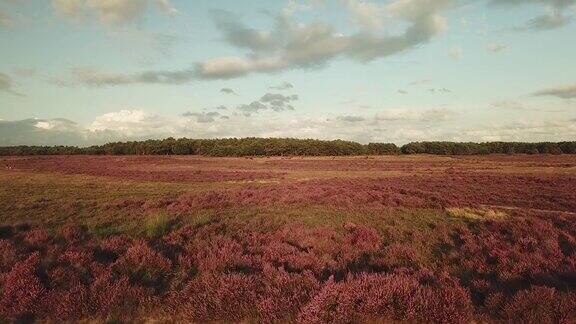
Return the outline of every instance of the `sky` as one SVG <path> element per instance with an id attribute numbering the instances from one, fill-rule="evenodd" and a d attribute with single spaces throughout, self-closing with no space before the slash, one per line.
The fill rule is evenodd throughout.
<path id="1" fill-rule="evenodd" d="M 402 144 L 414 141 L 576 141 L 576 0 L 248 0 L 0 0 L 0 145 L 92 145 L 106 142 L 155 138 L 283 137 L 351 140 L 363 143 L 386 142 Z"/>

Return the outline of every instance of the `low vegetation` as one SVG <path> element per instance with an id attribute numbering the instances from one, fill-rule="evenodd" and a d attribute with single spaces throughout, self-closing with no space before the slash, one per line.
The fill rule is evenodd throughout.
<path id="1" fill-rule="evenodd" d="M 0 322 L 254 322 L 277 323 L 384 322 L 497 323 L 501 322 L 568 323 L 576 321 L 576 190 L 576 161 L 572 155 L 447 157 L 422 156 L 315 158 L 246 158 L 71 156 L 0 157 L 0 256 Z M 223 175 L 224 170 L 250 177 Z"/>

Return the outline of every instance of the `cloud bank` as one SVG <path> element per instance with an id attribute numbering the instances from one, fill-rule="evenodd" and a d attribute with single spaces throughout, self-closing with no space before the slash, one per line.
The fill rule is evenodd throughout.
<path id="1" fill-rule="evenodd" d="M 351 0 L 344 1 L 352 16 L 357 16 L 360 21 L 364 21 L 362 17 L 370 16 L 372 28 L 368 31 L 362 29 L 349 34 L 344 34 L 331 25 L 316 21 L 305 24 L 296 22 L 290 14 L 281 14 L 273 17 L 273 28 L 266 30 L 258 30 L 247 26 L 232 13 L 225 11 L 212 11 L 213 19 L 225 42 L 232 47 L 245 52 L 245 56 L 232 56 L 216 57 L 195 63 L 192 68 L 169 71 L 157 70 L 129 73 L 109 73 L 91 69 L 79 68 L 72 70 L 72 80 L 60 79 L 56 80 L 57 84 L 66 85 L 109 86 L 131 84 L 179 84 L 199 80 L 231 79 L 246 76 L 253 73 L 271 73 L 294 69 L 313 69 L 323 67 L 336 58 L 345 58 L 356 62 L 365 63 L 411 50 L 430 41 L 446 29 L 446 21 L 442 13 L 453 7 L 457 0 L 395 0 L 385 6 Z M 96 1 L 92 0 L 54 0 L 56 9 L 69 15 L 76 16 L 87 10 L 95 11 L 102 22 L 125 23 L 137 19 L 152 1 L 119 0 Z M 395 34 L 381 28 L 375 21 L 385 19 L 379 15 L 373 15 L 372 11 L 380 12 L 397 25 L 407 27 Z M 166 8 L 172 7 L 167 3 Z"/>
<path id="2" fill-rule="evenodd" d="M 355 140 L 363 143 L 374 142 L 392 142 L 400 144 L 412 141 L 433 140 L 461 141 L 552 141 L 573 140 L 576 136 L 576 122 L 568 120 L 551 120 L 516 122 L 501 122 L 481 123 L 471 126 L 464 126 L 456 113 L 450 110 L 441 108 L 429 109 L 389 109 L 373 115 L 340 115 L 329 117 L 309 117 L 275 118 L 273 114 L 258 114 L 247 116 L 240 114 L 225 116 L 218 112 L 190 112 L 177 116 L 162 116 L 148 113 L 138 109 L 128 109 L 107 113 L 97 117 L 88 125 L 81 125 L 66 119 L 29 119 L 17 121 L 0 121 L 0 145 L 91 145 L 114 141 L 138 140 L 171 137 L 205 138 L 228 137 L 284 137 Z"/>

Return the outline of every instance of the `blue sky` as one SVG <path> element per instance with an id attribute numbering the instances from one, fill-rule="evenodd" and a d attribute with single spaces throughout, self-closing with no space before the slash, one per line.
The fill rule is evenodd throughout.
<path id="1" fill-rule="evenodd" d="M 404 143 L 421 140 L 488 141 L 559 141 L 576 139 L 576 0 L 405 0 L 371 1 L 352 0 L 210 1 L 158 0 L 0 0 L 0 145 L 36 144 L 45 145 L 63 144 L 86 145 L 115 140 L 172 137 L 206 138 L 256 136 L 315 138 Z"/>

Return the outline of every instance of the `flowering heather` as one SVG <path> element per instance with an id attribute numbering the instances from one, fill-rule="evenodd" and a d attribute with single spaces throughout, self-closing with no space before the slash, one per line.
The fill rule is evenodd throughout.
<path id="1" fill-rule="evenodd" d="M 529 289 L 520 291 L 514 295 L 511 301 L 502 306 L 502 317 L 507 321 L 514 321 L 526 323 L 567 323 L 573 321 L 576 316 L 576 294 L 572 292 L 568 293 L 556 291 L 556 289 L 548 287 L 536 286 Z"/>
<path id="2" fill-rule="evenodd" d="M 112 267 L 117 273 L 121 273 L 129 276 L 134 281 L 139 281 L 146 286 L 147 284 L 156 285 L 160 284 L 163 278 L 168 275 L 171 269 L 171 261 L 149 247 L 147 243 L 143 242 L 137 242 L 125 252 L 126 253 L 115 262 Z"/>
<path id="3" fill-rule="evenodd" d="M 200 208 L 227 208 L 240 205 L 299 204 L 320 204 L 353 209 L 393 207 L 428 208 L 445 208 L 457 206 L 469 206 L 488 205 L 563 211 L 576 211 L 576 190 L 568 190 L 564 188 L 576 188 L 576 177 L 552 177 L 536 178 L 525 176 L 512 176 L 468 174 L 464 176 L 442 177 L 426 177 L 422 176 L 381 178 L 377 179 L 341 179 L 317 180 L 262 187 L 246 185 L 243 189 L 204 193 L 196 195 L 184 195 L 175 200 L 168 206 L 172 212 L 183 212 Z"/>
<path id="4" fill-rule="evenodd" d="M 8 240 L 0 239 L 0 268 L 4 271 L 10 270 L 14 264 L 17 260 L 18 256 L 18 252 L 13 244 Z"/>
<path id="5" fill-rule="evenodd" d="M 122 321 L 310 323 L 345 322 L 419 322 L 462 323 L 475 322 L 570 323 L 576 321 L 576 189 L 573 158 L 561 156 L 539 157 L 446 157 L 383 158 L 301 159 L 224 159 L 156 157 L 78 157 L 68 162 L 86 170 L 98 167 L 91 165 L 99 161 L 144 173 L 151 169 L 173 169 L 199 168 L 207 172 L 238 163 L 231 172 L 268 172 L 286 174 L 276 182 L 224 183 L 185 178 L 176 184 L 118 179 L 51 174 L 51 169 L 36 170 L 45 173 L 0 171 L 0 200 L 0 322 L 23 321 L 54 322 L 99 322 Z M 66 157 L 36 157 L 18 162 L 53 165 L 66 162 Z M 150 220 L 159 215 L 164 226 L 150 235 Z"/>
<path id="6" fill-rule="evenodd" d="M 31 157 L 12 159 L 6 162 L 12 170 L 19 170 L 43 172 L 54 172 L 66 174 L 75 174 L 107 177 L 143 181 L 181 182 L 243 181 L 264 179 L 281 178 L 284 174 L 280 172 L 253 171 L 239 170 L 199 169 L 188 164 L 178 165 L 179 159 L 172 160 L 168 157 L 148 158 L 81 156 L 55 156 L 49 159 L 42 157 Z M 165 164 L 177 166 L 167 170 L 161 167 Z M 141 166 L 151 160 L 155 162 L 147 165 L 147 169 Z M 203 166 L 201 160 L 199 165 Z"/>
<path id="7" fill-rule="evenodd" d="M 319 293 L 304 307 L 299 315 L 299 321 L 306 323 L 346 322 L 353 318 L 362 321 L 402 321 L 460 323 L 469 321 L 472 316 L 472 306 L 468 292 L 453 279 L 438 277 L 424 272 L 413 274 L 363 274 L 357 277 L 349 276 L 343 282 L 335 283 L 331 277 Z"/>
<path id="8" fill-rule="evenodd" d="M 47 231 L 42 229 L 36 229 L 26 232 L 24 235 L 24 242 L 29 246 L 35 248 L 40 248 L 44 246 L 48 243 L 49 237 Z"/>
<path id="9" fill-rule="evenodd" d="M 29 256 L 26 260 L 16 263 L 9 272 L 5 273 L 0 277 L 1 281 L 0 313 L 7 318 L 17 319 L 27 317 L 35 312 L 41 297 L 45 290 L 37 274 L 40 259 L 39 255 L 36 253 Z"/>

